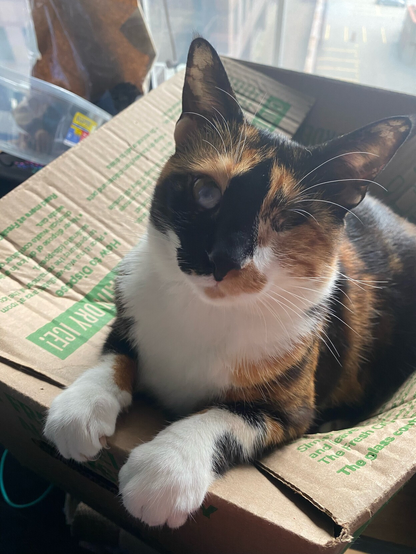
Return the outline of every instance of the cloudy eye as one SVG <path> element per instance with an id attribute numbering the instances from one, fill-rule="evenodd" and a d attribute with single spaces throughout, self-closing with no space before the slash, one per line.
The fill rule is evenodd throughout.
<path id="1" fill-rule="evenodd" d="M 205 209 L 211 209 L 215 207 L 219 202 L 221 198 L 221 192 L 217 185 L 213 180 L 206 178 L 198 178 L 194 184 L 194 196 L 198 205 Z"/>

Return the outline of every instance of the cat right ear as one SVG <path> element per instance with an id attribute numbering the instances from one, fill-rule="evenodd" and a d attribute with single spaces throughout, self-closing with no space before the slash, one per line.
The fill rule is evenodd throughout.
<path id="1" fill-rule="evenodd" d="M 312 150 L 315 169 L 308 174 L 309 179 L 313 184 L 308 187 L 323 197 L 320 201 L 331 202 L 343 210 L 350 210 L 356 207 L 365 197 L 369 185 L 391 160 L 400 146 L 411 136 L 415 133 L 415 116 L 398 116 L 386 118 L 370 124 L 360 129 L 334 139 L 322 145 L 316 147 Z"/>
<path id="2" fill-rule="evenodd" d="M 185 79 L 182 100 L 182 113 L 175 129 L 175 141 L 177 145 L 183 143 L 192 132 L 196 130 L 199 126 L 208 125 L 216 120 L 221 121 L 223 119 L 240 123 L 244 122 L 244 116 L 233 91 L 223 65 L 215 49 L 204 38 L 195 38 L 191 44 L 188 55 Z"/>

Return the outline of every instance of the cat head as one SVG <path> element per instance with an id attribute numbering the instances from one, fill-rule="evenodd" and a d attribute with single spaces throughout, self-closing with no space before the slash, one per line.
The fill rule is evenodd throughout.
<path id="1" fill-rule="evenodd" d="M 306 148 L 283 137 L 260 130 L 247 121 L 239 105 L 219 56 L 207 41 L 198 37 L 192 43 L 189 51 L 182 100 L 182 113 L 177 123 L 175 133 L 176 150 L 163 169 L 156 186 L 151 209 L 150 225 L 164 240 L 163 244 L 176 254 L 172 257 L 162 250 L 160 255 L 172 260 L 184 279 L 207 301 L 220 304 L 224 301 L 251 301 L 281 279 L 293 277 L 311 278 L 324 284 L 334 272 L 337 261 L 337 250 L 344 225 L 344 219 L 364 198 L 369 185 L 390 160 L 412 129 L 411 119 L 404 117 L 388 118 L 314 148 Z"/>

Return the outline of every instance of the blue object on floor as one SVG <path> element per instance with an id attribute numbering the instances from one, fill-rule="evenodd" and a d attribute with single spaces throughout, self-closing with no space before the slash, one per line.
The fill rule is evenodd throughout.
<path id="1" fill-rule="evenodd" d="M 48 487 L 38 498 L 28 503 L 22 504 L 16 504 L 12 501 L 10 499 L 5 489 L 4 480 L 4 469 L 5 461 L 7 456 L 8 450 L 6 449 L 3 453 L 1 458 L 0 465 L 0 490 L 5 501 L 11 507 L 20 509 L 32 507 L 40 502 L 50 493 L 54 486 L 51 483 Z"/>

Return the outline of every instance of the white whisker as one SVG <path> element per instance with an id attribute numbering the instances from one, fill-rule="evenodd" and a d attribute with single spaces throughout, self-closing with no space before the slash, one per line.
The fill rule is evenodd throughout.
<path id="1" fill-rule="evenodd" d="M 299 214 L 300 215 L 302 215 L 306 218 L 311 217 L 319 226 L 320 224 L 317 220 L 311 213 L 306 210 L 305 210 L 298 208 L 296 209 L 290 209 L 287 211 L 295 212 Z M 308 215 L 303 215 L 305 214 L 307 214 Z"/>
<path id="2" fill-rule="evenodd" d="M 265 92 L 257 107 L 257 108 L 253 116 L 252 117 L 251 124 L 253 124 L 253 122 L 265 99 L 267 95 L 267 92 Z"/>
<path id="3" fill-rule="evenodd" d="M 214 87 L 218 90 L 219 90 L 227 95 L 236 103 L 240 110 L 244 118 L 244 113 L 242 108 L 240 104 L 236 98 L 231 94 L 223 89 L 217 86 Z"/>
<path id="4" fill-rule="evenodd" d="M 385 187 L 373 180 L 367 179 L 355 178 L 345 178 L 347 179 L 342 179 L 330 180 L 319 183 L 311 186 L 301 191 L 300 196 L 301 197 L 308 191 L 314 188 L 325 185 L 330 184 L 335 184 L 341 182 L 358 181 L 365 182 L 377 185 L 385 191 L 387 192 L 387 189 Z"/>
<path id="5" fill-rule="evenodd" d="M 234 154 L 234 161 L 236 164 L 239 158 L 240 148 L 240 146 L 242 138 L 243 131 L 245 131 L 245 123 L 244 123 L 241 128 L 239 140 L 236 150 Z"/>
<path id="6" fill-rule="evenodd" d="M 364 223 L 362 221 L 355 213 L 341 205 L 337 203 L 327 200 L 319 199 L 313 198 L 315 199 L 303 199 L 297 200 L 295 204 L 299 202 L 319 202 L 324 203 L 331 204 L 340 208 L 341 208 L 349 213 L 351 213 L 364 227 Z"/>
<path id="7" fill-rule="evenodd" d="M 289 343 L 292 343 L 291 338 L 287 329 L 279 315 L 270 307 L 264 299 L 260 299 L 260 303 L 271 313 L 274 318 L 280 325 L 283 331 L 286 333 L 287 337 Z"/>
<path id="8" fill-rule="evenodd" d="M 354 329 L 341 318 L 336 315 L 333 311 L 334 310 L 328 310 L 332 317 L 334 317 L 342 323 L 358 336 L 360 336 L 358 332 Z"/>
<path id="9" fill-rule="evenodd" d="M 384 280 L 363 280 L 355 279 L 344 274 L 340 272 L 338 273 L 345 279 L 355 282 L 358 282 L 363 284 L 374 283 L 385 284 L 389 282 L 390 281 Z"/>
<path id="10" fill-rule="evenodd" d="M 257 304 L 254 304 L 254 308 L 255 307 L 257 312 L 261 317 L 263 320 L 265 332 L 265 341 L 267 344 L 268 340 L 268 329 L 265 317 L 260 308 Z"/>
<path id="11" fill-rule="evenodd" d="M 243 126 L 241 130 L 240 135 L 239 141 L 235 152 L 234 159 L 235 163 L 237 162 L 240 156 L 240 147 L 242 136 L 243 130 L 247 131 L 246 130 L 247 123 L 244 114 L 244 112 L 240 104 L 234 96 L 220 87 L 216 86 L 215 88 L 221 91 L 227 95 L 236 103 L 240 110 L 243 117 Z M 247 137 L 247 132 L 245 136 Z M 245 145 L 245 140 L 244 143 Z"/>
<path id="12" fill-rule="evenodd" d="M 371 152 L 364 152 L 358 151 L 356 152 L 349 152 L 341 154 L 340 154 L 329 159 L 317 166 L 309 172 L 304 176 L 301 179 L 296 185 L 296 187 L 306 178 L 315 171 L 324 165 L 334 160 L 344 156 L 350 155 L 361 154 L 365 154 L 374 156 L 378 157 L 380 156 Z"/>
<path id="13" fill-rule="evenodd" d="M 241 161 L 242 156 L 246 142 L 247 138 L 247 123 L 245 119 L 244 129 L 245 131 L 245 136 L 237 157 L 237 161 L 238 159 Z M 267 93 L 265 93 L 262 98 L 258 105 L 258 106 L 252 118 L 251 124 L 253 124 L 254 119 L 257 114 L 267 95 Z"/>
<path id="14" fill-rule="evenodd" d="M 203 142 L 205 142 L 215 149 L 220 159 L 222 159 L 222 160 L 224 167 L 226 173 L 229 178 L 229 173 L 226 166 L 225 161 L 223 157 L 215 146 L 210 142 L 202 138 Z"/>
<path id="15" fill-rule="evenodd" d="M 241 148 L 239 154 L 238 160 L 241 161 L 244 149 L 246 143 L 247 135 L 247 124 L 245 123 L 244 127 L 245 131 L 245 135 L 243 143 L 242 142 Z"/>
<path id="16" fill-rule="evenodd" d="M 194 112 L 184 112 L 185 114 L 189 114 L 199 116 L 201 117 L 209 123 L 217 133 L 219 136 L 223 144 L 225 154 L 227 154 L 227 152 L 224 140 L 217 128 L 208 118 L 201 114 Z"/>
<path id="17" fill-rule="evenodd" d="M 331 297 L 330 300 L 331 301 L 333 300 L 341 305 L 348 311 L 352 313 L 355 313 L 351 309 L 339 300 L 335 298 Z M 305 290 L 313 292 L 317 292 L 315 290 L 310 288 L 298 286 L 294 285 L 294 288 Z M 293 294 L 294 296 L 294 293 L 290 293 L 290 292 L 285 290 L 285 289 L 280 289 L 283 290 L 284 290 L 290 294 Z M 299 298 L 301 298 L 300 295 Z"/>
<path id="18" fill-rule="evenodd" d="M 230 152 L 234 151 L 233 150 L 233 142 L 231 133 L 229 125 L 227 121 L 223 115 L 219 110 L 214 107 L 216 106 L 211 106 L 220 116 L 223 120 L 226 127 L 227 128 L 230 140 Z"/>
<path id="19" fill-rule="evenodd" d="M 339 358 L 339 354 L 335 349 L 336 355 L 329 346 L 325 339 L 321 336 L 320 337 L 320 338 L 323 342 L 338 364 L 342 367 L 342 364 Z M 328 338 L 326 334 L 325 332 L 326 337 Z M 331 344 L 333 344 L 332 342 L 331 340 Z M 323 330 L 320 331 L 323 332 Z M 338 355 L 338 358 L 337 356 Z"/>

